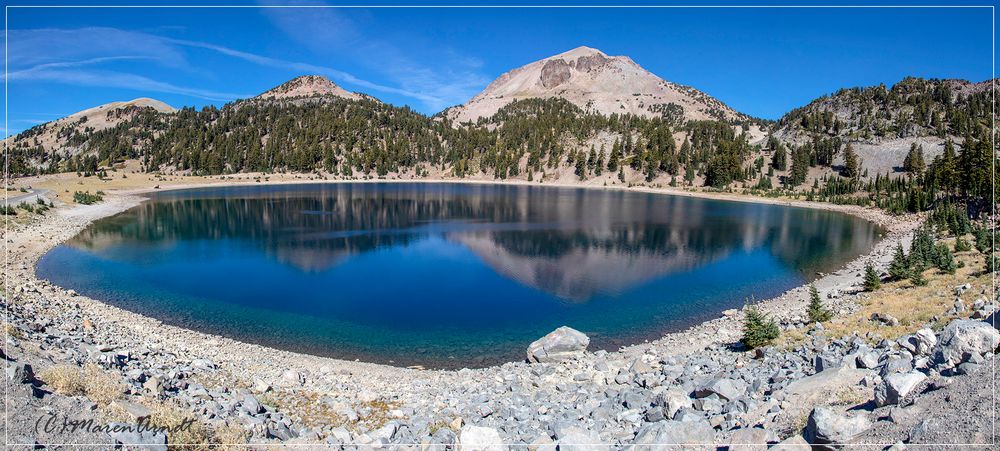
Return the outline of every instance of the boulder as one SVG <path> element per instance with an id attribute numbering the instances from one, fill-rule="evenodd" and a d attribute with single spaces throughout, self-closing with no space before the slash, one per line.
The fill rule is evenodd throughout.
<path id="1" fill-rule="evenodd" d="M 696 389 L 694 393 L 697 398 L 705 398 L 715 393 L 720 398 L 728 401 L 736 399 L 746 394 L 747 387 L 746 383 L 740 380 L 725 378 L 716 378 L 709 381 L 700 387 Z"/>
<path id="2" fill-rule="evenodd" d="M 610 445 L 604 444 L 596 432 L 584 430 L 578 427 L 566 427 L 559 430 L 557 443 L 559 451 L 605 451 L 610 449 Z"/>
<path id="3" fill-rule="evenodd" d="M 562 326 L 529 345 L 527 349 L 527 357 L 530 362 L 540 363 L 547 362 L 555 362 L 580 355 L 586 349 L 589 344 L 590 340 L 586 335 L 570 327 Z"/>
<path id="4" fill-rule="evenodd" d="M 19 384 L 22 383 L 34 383 L 36 380 L 31 364 L 9 364 L 6 369 L 8 379 L 13 383 Z"/>
<path id="5" fill-rule="evenodd" d="M 665 390 L 655 394 L 653 402 L 655 406 L 662 408 L 664 416 L 668 419 L 673 419 L 677 412 L 683 408 L 688 408 L 692 406 L 692 401 L 683 390 L 674 388 Z"/>
<path id="6" fill-rule="evenodd" d="M 167 437 L 165 433 L 161 432 L 148 430 L 137 431 L 135 425 L 119 424 L 111 424 L 112 431 L 110 435 L 117 443 L 128 449 L 143 449 L 149 451 L 167 451 Z"/>
<path id="7" fill-rule="evenodd" d="M 875 402 L 878 407 L 889 405 L 897 404 L 901 401 L 924 381 L 928 378 L 922 373 L 915 371 L 904 373 L 897 373 L 886 376 L 881 384 L 878 385 L 875 390 Z"/>
<path id="8" fill-rule="evenodd" d="M 733 431 L 730 440 L 729 451 L 766 451 L 769 443 L 778 441 L 773 431 L 755 427 L 753 428 L 744 428 Z"/>
<path id="9" fill-rule="evenodd" d="M 637 451 L 652 451 L 710 449 L 714 451 L 714 429 L 704 418 L 692 421 L 677 421 L 669 420 L 644 424 L 639 430 L 633 442 L 633 449 Z"/>
<path id="10" fill-rule="evenodd" d="M 462 427 L 459 436 L 459 449 L 462 451 L 506 451 L 508 448 L 501 439 L 498 431 L 492 428 L 468 425 Z"/>
<path id="11" fill-rule="evenodd" d="M 805 432 L 806 439 L 814 445 L 814 449 L 837 449 L 836 444 L 843 444 L 851 442 L 854 438 L 868 430 L 872 425 L 871 421 L 863 414 L 852 416 L 841 414 L 827 407 L 815 407 L 809 416 Z"/>
<path id="12" fill-rule="evenodd" d="M 811 449 L 809 443 L 800 435 L 794 435 L 782 441 L 770 448 L 769 451 L 802 451 Z"/>
<path id="13" fill-rule="evenodd" d="M 924 328 L 913 334 L 901 337 L 898 341 L 899 345 L 914 355 L 925 355 L 931 352 L 938 341 L 932 329 Z"/>
<path id="14" fill-rule="evenodd" d="M 1000 332 L 989 324 L 982 321 L 957 319 L 951 322 L 942 333 L 934 357 L 936 363 L 946 368 L 951 368 L 970 359 L 974 355 L 978 357 L 994 351 L 1000 343 Z"/>
<path id="15" fill-rule="evenodd" d="M 242 403 L 243 406 L 250 414 L 255 415 L 264 412 L 264 408 L 254 396 L 248 393 L 243 396 Z"/>
<path id="16" fill-rule="evenodd" d="M 291 369 L 284 371 L 281 377 L 281 385 L 288 387 L 292 387 L 301 386 L 304 382 L 304 376 L 297 371 Z"/>

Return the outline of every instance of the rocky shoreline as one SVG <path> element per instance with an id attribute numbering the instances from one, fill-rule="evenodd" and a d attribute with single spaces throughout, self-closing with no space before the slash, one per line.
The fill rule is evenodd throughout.
<path id="1" fill-rule="evenodd" d="M 797 288 L 760 305 L 787 330 L 808 330 L 809 341 L 794 349 L 769 348 L 761 353 L 747 353 L 731 346 L 739 340 L 742 314 L 738 311 L 652 342 L 626 347 L 619 351 L 583 353 L 552 363 L 515 362 L 478 370 L 420 370 L 329 359 L 277 350 L 178 328 L 76 294 L 34 278 L 34 262 L 48 249 L 70 237 L 94 220 L 134 206 L 142 199 L 130 194 L 109 194 L 105 202 L 91 206 L 62 207 L 30 224 L 8 231 L 7 306 L 10 327 L 5 352 L 11 398 L 7 405 L 40 415 L 56 409 L 66 414 L 136 421 L 151 403 L 171 403 L 206 425 L 205 439 L 218 443 L 310 443 L 357 448 L 365 445 L 420 449 L 422 444 L 490 444 L 498 441 L 526 448 L 590 449 L 659 443 L 758 444 L 788 440 L 801 444 L 803 425 L 808 439 L 892 443 L 907 437 L 864 436 L 880 410 L 909 403 L 920 387 L 947 388 L 944 381 L 974 377 L 992 364 L 1000 333 L 977 319 L 938 332 L 928 329 L 903 340 L 872 345 L 862 338 L 826 340 L 822 328 L 805 324 L 806 287 Z M 884 269 L 897 242 L 906 242 L 920 218 L 894 219 L 874 210 L 854 209 L 885 227 L 888 233 L 870 253 L 815 281 L 829 308 L 841 315 L 858 310 L 862 269 L 869 260 Z M 55 366 L 92 364 L 123 382 L 120 398 L 100 406 L 84 396 L 65 396 L 31 373 Z M 80 436 L 38 431 L 22 419 L 8 418 L 6 431 L 15 443 L 80 443 Z M 861 420 L 844 409 L 812 410 L 837 396 L 861 396 L 862 392 L 884 404 Z M 168 443 L 168 434 L 94 434 L 86 439 L 107 443 Z M 983 300 L 970 313 L 980 318 L 992 312 L 995 303 Z M 989 287 L 967 287 L 960 291 L 982 297 Z M 248 431 L 232 438 L 221 431 Z M 948 350 L 951 340 L 961 351 Z"/>

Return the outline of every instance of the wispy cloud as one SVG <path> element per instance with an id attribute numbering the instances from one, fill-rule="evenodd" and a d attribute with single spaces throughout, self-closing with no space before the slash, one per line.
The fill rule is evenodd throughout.
<path id="1" fill-rule="evenodd" d="M 275 9 L 277 25 L 296 41 L 308 34 L 310 45 L 319 50 L 334 40 L 341 44 L 350 42 L 359 54 L 354 56 L 360 64 L 370 67 L 391 83 L 378 82 L 335 67 L 273 57 L 207 42 L 179 39 L 142 31 L 134 31 L 103 27 L 91 27 L 76 29 L 45 29 L 11 30 L 9 36 L 8 76 L 10 81 L 45 81 L 86 86 L 120 88 L 133 90 L 178 94 L 215 101 L 226 101 L 249 96 L 180 85 L 109 67 L 116 63 L 143 61 L 173 70 L 194 73 L 205 70 L 191 64 L 186 55 L 193 49 L 207 50 L 256 65 L 289 71 L 289 75 L 316 74 L 326 76 L 348 89 L 362 91 L 376 96 L 380 93 L 391 94 L 411 99 L 434 111 L 466 100 L 488 80 L 477 73 L 478 64 L 475 60 L 452 53 L 447 54 L 446 63 L 431 67 L 417 62 L 395 47 L 382 41 L 365 39 L 348 19 L 326 9 L 310 10 L 309 14 L 299 14 L 294 10 Z"/>
<path id="2" fill-rule="evenodd" d="M 264 14 L 281 30 L 293 40 L 317 53 L 330 52 L 346 55 L 398 85 L 398 90 L 419 95 L 407 95 L 421 100 L 429 108 L 435 110 L 467 101 L 489 82 L 491 78 L 481 73 L 482 61 L 476 58 L 463 55 L 451 48 L 437 43 L 426 42 L 413 35 L 411 39 L 398 39 L 392 42 L 370 31 L 362 24 L 358 24 L 342 10 L 331 8 L 276 8 L 265 10 Z M 310 0 L 297 0 L 286 4 L 318 6 L 326 3 Z M 410 41 L 410 48 L 402 48 L 398 41 Z M 365 12 L 350 11 L 364 16 Z M 419 51 L 421 58 L 413 56 Z"/>
<path id="3" fill-rule="evenodd" d="M 47 81 L 84 86 L 119 88 L 145 92 L 156 92 L 182 95 L 215 101 L 227 101 L 248 96 L 242 95 L 180 86 L 139 75 L 112 71 L 90 70 L 30 70 L 30 75 L 20 77 L 38 81 Z"/>
<path id="4" fill-rule="evenodd" d="M 382 92 L 398 94 L 430 103 L 439 103 L 442 99 L 419 92 L 379 84 L 357 77 L 350 73 L 332 68 L 307 63 L 297 62 L 273 58 L 202 42 L 179 40 L 170 40 L 176 44 L 212 50 L 225 55 L 263 66 L 290 70 L 300 74 L 304 73 L 322 75 L 332 78 L 340 83 Z"/>

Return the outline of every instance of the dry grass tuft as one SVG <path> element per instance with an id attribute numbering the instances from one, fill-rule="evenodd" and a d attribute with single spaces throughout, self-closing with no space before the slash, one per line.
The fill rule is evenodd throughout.
<path id="1" fill-rule="evenodd" d="M 77 396 L 85 393 L 85 386 L 80 368 L 74 365 L 58 364 L 44 369 L 38 373 L 38 378 L 53 389 L 58 393 L 69 396 Z"/>
<path id="2" fill-rule="evenodd" d="M 125 385 L 117 375 L 103 370 L 95 364 L 89 364 L 82 368 L 73 365 L 61 364 L 46 368 L 39 373 L 38 378 L 51 387 L 58 393 L 69 396 L 84 395 L 103 408 L 113 401 L 121 398 L 125 390 Z"/>
<path id="3" fill-rule="evenodd" d="M 251 449 L 246 445 L 250 438 L 250 433 L 243 427 L 239 425 L 228 423 L 213 426 L 211 433 L 213 444 L 218 445 L 215 449 L 238 450 L 244 450 Z"/>
<path id="4" fill-rule="evenodd" d="M 105 371 L 96 365 L 92 364 L 88 364 L 83 368 L 84 390 L 86 395 L 94 402 L 100 406 L 105 406 L 122 397 L 126 388 L 120 377 L 114 374 Z"/>
<path id="5" fill-rule="evenodd" d="M 25 338 L 24 332 L 11 324 L 5 322 L 3 325 L 4 333 L 6 336 L 11 337 L 17 339 L 21 339 Z"/>
<path id="6" fill-rule="evenodd" d="M 144 403 L 152 412 L 149 418 L 150 424 L 159 427 L 171 428 L 167 434 L 168 440 L 168 449 L 185 450 L 212 450 L 212 442 L 210 432 L 204 423 L 197 421 L 197 416 L 192 412 L 186 410 L 172 402 L 160 402 L 145 397 Z M 191 425 L 184 428 L 185 423 Z"/>

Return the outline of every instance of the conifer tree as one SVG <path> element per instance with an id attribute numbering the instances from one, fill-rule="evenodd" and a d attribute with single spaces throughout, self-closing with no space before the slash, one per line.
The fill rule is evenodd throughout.
<path id="1" fill-rule="evenodd" d="M 844 168 L 842 174 L 845 177 L 855 179 L 859 177 L 860 173 L 860 162 L 858 157 L 851 144 L 848 143 L 844 151 Z"/>
<path id="2" fill-rule="evenodd" d="M 905 254 L 901 243 L 898 243 L 894 253 L 894 257 L 890 264 L 888 271 L 890 276 L 894 280 L 902 280 L 908 278 L 910 275 L 910 265 L 909 260 Z"/>
<path id="3" fill-rule="evenodd" d="M 817 289 L 814 285 L 810 285 L 809 292 L 810 290 L 810 300 L 807 311 L 810 322 L 816 323 L 817 322 L 825 322 L 832 318 L 832 312 L 826 309 L 822 302 Z"/>
<path id="4" fill-rule="evenodd" d="M 753 349 L 769 345 L 780 336 L 780 330 L 775 322 L 760 311 L 756 305 L 750 304 L 744 310 L 745 314 L 743 328 L 743 335 L 740 342 L 747 347 Z"/>
<path id="5" fill-rule="evenodd" d="M 868 262 L 865 267 L 864 282 L 864 287 L 865 291 L 874 291 L 878 290 L 881 286 L 881 280 L 879 275 L 871 262 Z"/>

